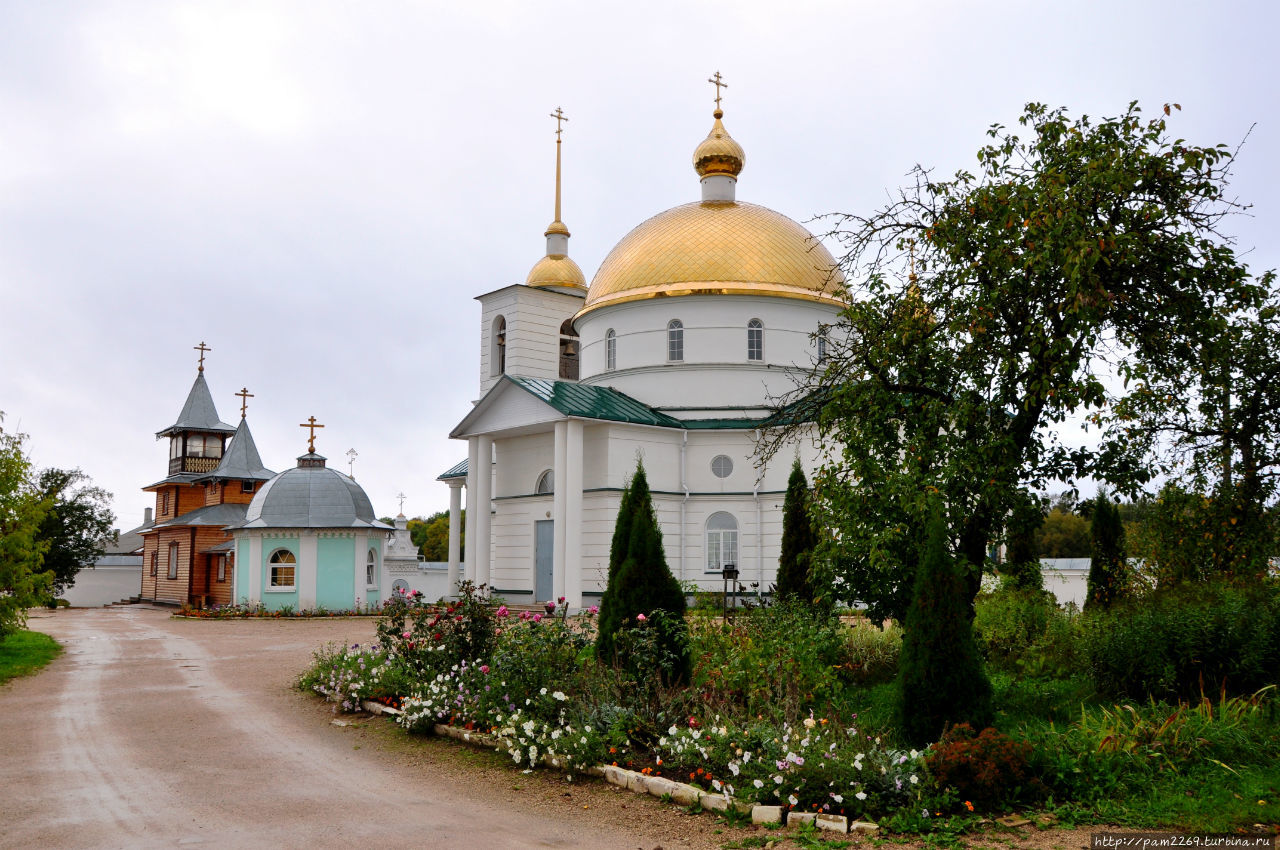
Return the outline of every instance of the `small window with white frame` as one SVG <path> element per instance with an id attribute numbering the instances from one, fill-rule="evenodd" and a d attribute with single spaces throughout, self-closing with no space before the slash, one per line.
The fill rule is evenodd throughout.
<path id="1" fill-rule="evenodd" d="M 376 589 L 378 585 L 377 578 L 377 553 L 375 549 L 371 548 L 367 552 L 366 569 L 366 587 L 369 589 Z"/>
<path id="2" fill-rule="evenodd" d="M 684 360 L 683 354 L 684 350 L 683 345 L 684 338 L 683 334 L 684 328 L 681 320 L 676 319 L 669 321 L 668 328 L 668 362 L 679 362 Z"/>
<path id="3" fill-rule="evenodd" d="M 168 547 L 168 559 L 167 580 L 175 580 L 178 578 L 178 565 L 180 549 L 179 543 L 175 541 L 170 543 Z"/>
<path id="4" fill-rule="evenodd" d="M 728 512 L 716 512 L 709 517 L 706 524 L 706 573 L 721 573 L 726 566 L 739 567 L 738 552 L 738 525 L 736 519 Z"/>
<path id="5" fill-rule="evenodd" d="M 606 371 L 614 371 L 617 367 L 617 338 L 615 330 L 611 328 L 606 331 L 605 339 L 606 355 Z"/>
<path id="6" fill-rule="evenodd" d="M 760 319 L 751 319 L 747 325 L 747 360 L 752 361 L 763 361 L 764 324 Z"/>
<path id="7" fill-rule="evenodd" d="M 296 588 L 296 557 L 292 552 L 286 549 L 277 549 L 270 555 L 269 560 L 270 573 L 269 578 L 269 590 L 280 591 L 290 591 Z"/>

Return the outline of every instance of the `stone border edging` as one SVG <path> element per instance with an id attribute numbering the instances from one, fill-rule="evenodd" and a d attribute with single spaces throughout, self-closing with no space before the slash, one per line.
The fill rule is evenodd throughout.
<path id="1" fill-rule="evenodd" d="M 630 791 L 660 798 L 666 797 L 674 803 L 684 806 L 700 805 L 706 811 L 724 812 L 731 809 L 743 814 L 750 814 L 753 824 L 775 823 L 794 827 L 808 822 L 820 830 L 867 835 L 878 833 L 879 825 L 866 821 L 851 821 L 847 816 L 816 813 L 788 812 L 779 805 L 764 805 L 741 802 L 726 794 L 713 794 L 695 786 L 658 776 L 653 776 L 612 765 L 596 765 L 583 772 Z M 434 734 L 469 744 L 501 751 L 500 741 L 491 735 L 444 724 L 437 724 L 433 728 Z M 400 710 L 369 700 L 363 700 L 360 707 L 372 714 L 393 717 L 404 713 Z M 564 769 L 557 759 L 544 755 L 541 762 L 548 767 Z"/>

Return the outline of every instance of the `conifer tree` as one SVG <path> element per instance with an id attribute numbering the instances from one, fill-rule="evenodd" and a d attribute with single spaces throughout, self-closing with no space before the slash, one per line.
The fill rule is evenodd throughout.
<path id="1" fill-rule="evenodd" d="M 1039 559 L 1038 532 L 1045 519 L 1043 508 L 1038 498 L 1033 494 L 1024 490 L 1014 502 L 1006 527 L 1008 532 L 1007 562 L 1001 569 L 1007 577 L 1009 586 L 1017 590 L 1043 591 L 1043 575 Z"/>
<path id="2" fill-rule="evenodd" d="M 1104 491 L 1095 499 L 1091 527 L 1091 561 L 1088 579 L 1085 607 L 1091 609 L 1107 609 L 1123 595 L 1126 576 L 1126 561 L 1124 531 L 1118 508 Z"/>
<path id="3" fill-rule="evenodd" d="M 809 572 L 811 558 L 817 543 L 817 537 L 808 511 L 810 497 L 807 480 L 798 458 L 793 464 L 783 505 L 783 524 L 776 590 L 778 599 L 792 599 L 808 603 L 812 602 L 814 594 Z"/>
<path id="4" fill-rule="evenodd" d="M 947 527 L 936 504 L 927 529 L 926 540 L 914 582 L 912 601 L 907 616 L 897 684 L 897 715 L 902 738 L 913 746 L 923 746 L 937 740 L 948 726 L 966 722 L 978 730 L 988 725 L 992 716 L 992 688 L 984 672 L 972 628 L 967 583 L 960 571 L 962 567 L 947 551 Z"/>
<path id="5" fill-rule="evenodd" d="M 596 645 L 597 658 L 607 662 L 621 661 L 616 638 L 619 630 L 637 625 L 642 614 L 659 632 L 658 643 L 664 658 L 662 674 L 669 681 L 687 680 L 690 663 L 684 619 L 686 604 L 683 591 L 666 563 L 661 534 L 643 465 L 638 463 L 636 472 L 623 496 L 615 529 L 614 549 L 611 553 L 611 573 L 601 604 Z M 620 559 L 615 571 L 613 565 L 615 551 Z M 620 547 L 625 535 L 625 548 Z"/>

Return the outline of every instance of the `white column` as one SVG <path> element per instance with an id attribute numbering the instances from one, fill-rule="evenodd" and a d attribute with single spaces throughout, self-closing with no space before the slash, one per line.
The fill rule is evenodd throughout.
<path id="1" fill-rule="evenodd" d="M 357 598 L 363 602 L 366 601 L 367 591 L 366 570 L 367 558 L 369 547 L 369 537 L 365 534 L 357 534 L 355 538 L 354 571 L 352 606 Z"/>
<path id="2" fill-rule="evenodd" d="M 477 480 L 475 537 L 471 547 L 472 554 L 468 561 L 475 560 L 474 577 L 477 584 L 491 585 L 491 521 L 492 499 L 492 455 L 493 447 L 492 438 L 488 436 L 480 436 L 477 441 Z"/>
<path id="3" fill-rule="evenodd" d="M 301 531 L 299 538 L 299 553 L 296 577 L 298 592 L 298 608 L 314 608 L 317 602 L 318 570 L 318 540 L 314 531 Z"/>
<path id="4" fill-rule="evenodd" d="M 583 519 L 582 515 L 583 497 L 583 458 L 584 426 L 581 420 L 570 420 L 567 424 L 565 463 L 566 470 L 564 487 L 566 520 L 565 548 L 566 603 L 571 610 L 581 609 L 583 584 L 581 552 Z M 557 493 L 561 488 L 557 481 Z"/>
<path id="5" fill-rule="evenodd" d="M 262 601 L 262 592 L 263 570 L 262 538 L 260 534 L 251 534 L 249 538 L 248 557 L 246 564 L 247 587 L 246 592 L 247 600 L 251 605 Z M 238 604 L 242 600 L 236 600 Z"/>
<path id="6" fill-rule="evenodd" d="M 566 567 L 565 552 L 567 524 L 566 519 L 566 496 L 567 490 L 566 447 L 569 421 L 565 420 L 555 422 L 554 439 L 553 494 L 553 598 L 558 599 L 566 596 Z M 536 588 L 536 575 L 533 583 Z M 534 600 L 541 603 L 547 600 Z"/>
<path id="7" fill-rule="evenodd" d="M 479 460 L 479 437 L 469 437 L 468 442 L 468 468 L 466 490 L 466 538 L 469 542 L 469 552 L 465 564 L 465 580 L 475 582 L 478 544 L 477 527 L 479 512 L 476 508 L 477 501 Z"/>
<path id="8" fill-rule="evenodd" d="M 448 567 L 448 574 L 446 596 L 451 597 L 456 596 L 459 576 L 459 569 L 461 558 L 461 494 L 464 481 L 460 478 L 448 480 L 450 491 Z"/>

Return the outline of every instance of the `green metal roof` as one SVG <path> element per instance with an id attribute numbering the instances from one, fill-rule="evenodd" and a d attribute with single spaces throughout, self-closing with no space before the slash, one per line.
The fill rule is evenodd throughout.
<path id="1" fill-rule="evenodd" d="M 628 396 L 611 388 L 570 382 L 526 377 L 505 376 L 512 382 L 548 404 L 564 415 L 601 420 L 666 427 L 683 428 L 684 424 L 679 420 L 659 412 Z"/>
<path id="2" fill-rule="evenodd" d="M 467 477 L 469 458 L 464 458 L 463 460 L 438 476 L 436 480 L 446 480 Z"/>

